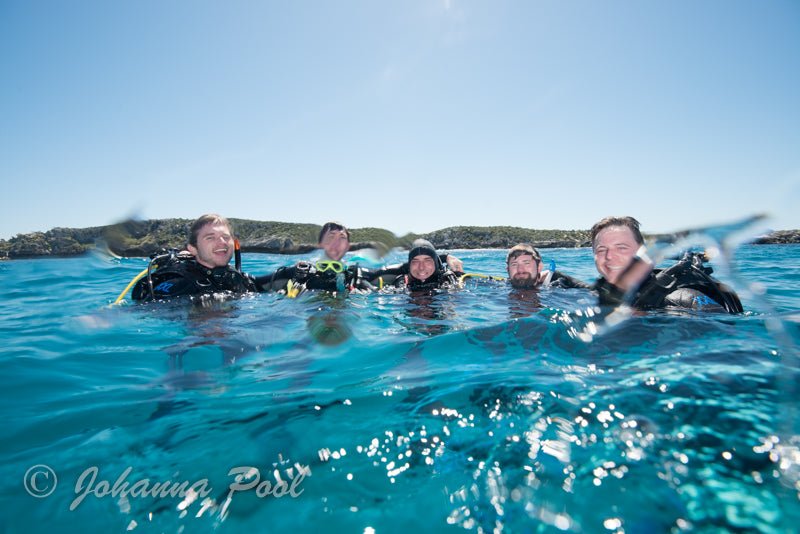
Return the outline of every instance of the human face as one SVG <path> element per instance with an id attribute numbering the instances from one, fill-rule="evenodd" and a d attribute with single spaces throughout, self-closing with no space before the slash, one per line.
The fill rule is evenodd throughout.
<path id="1" fill-rule="evenodd" d="M 350 242 L 346 232 L 341 230 L 331 230 L 326 232 L 321 241 L 320 244 L 328 258 L 336 261 L 340 261 L 350 248 Z"/>
<path id="2" fill-rule="evenodd" d="M 198 263 L 208 268 L 212 268 L 226 266 L 230 261 L 234 252 L 234 241 L 228 226 L 220 223 L 210 223 L 203 226 L 198 233 L 196 246 L 190 245 L 187 246 L 188 251 L 195 256 Z"/>
<path id="3" fill-rule="evenodd" d="M 512 284 L 523 284 L 527 286 L 537 285 L 540 269 L 540 264 L 531 254 L 522 254 L 511 258 L 507 265 L 508 274 Z"/>
<path id="4" fill-rule="evenodd" d="M 409 269 L 411 276 L 420 281 L 425 281 L 433 275 L 435 271 L 435 263 L 433 258 L 427 255 L 422 254 L 412 258 L 409 265 Z"/>
<path id="5" fill-rule="evenodd" d="M 610 226 L 600 231 L 597 235 L 593 244 L 594 259 L 597 270 L 609 283 L 616 284 L 631 264 L 633 258 L 640 246 L 630 228 L 623 226 Z"/>

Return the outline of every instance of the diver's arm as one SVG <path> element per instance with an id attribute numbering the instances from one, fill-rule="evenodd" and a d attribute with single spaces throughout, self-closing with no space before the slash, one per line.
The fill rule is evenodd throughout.
<path id="1" fill-rule="evenodd" d="M 604 278 L 600 277 L 590 288 L 598 292 L 598 297 L 599 305 L 604 306 L 615 306 L 623 303 L 625 293 L 616 286 L 610 283 Z"/>
<path id="2" fill-rule="evenodd" d="M 582 281 L 568 275 L 566 275 L 558 271 L 553 271 L 550 280 L 550 285 L 555 287 L 566 288 L 580 288 L 587 289 L 591 287 L 590 285 Z M 548 271 L 543 271 L 544 273 Z"/>
<path id="3" fill-rule="evenodd" d="M 281 267 L 271 274 L 255 277 L 253 279 L 258 292 L 278 291 L 286 288 L 288 281 L 294 278 L 296 274 L 296 266 L 291 266 L 289 267 Z"/>
<path id="4" fill-rule="evenodd" d="M 367 270 L 361 275 L 371 284 L 379 288 L 394 284 L 399 278 L 408 273 L 408 263 L 403 263 L 383 267 L 377 270 Z"/>
<path id="5" fill-rule="evenodd" d="M 355 264 L 348 267 L 346 271 L 346 285 L 352 289 L 371 291 L 377 288 L 370 282 L 375 279 L 375 270 L 371 269 Z"/>
<path id="6" fill-rule="evenodd" d="M 409 263 L 403 263 L 401 264 L 397 264 L 386 266 L 374 272 L 376 278 L 380 276 L 387 275 L 398 275 L 407 274 L 409 271 Z"/>
<path id="7" fill-rule="evenodd" d="M 445 264 L 453 271 L 460 274 L 463 274 L 463 262 L 457 257 L 453 255 L 449 254 L 442 254 L 439 256 L 442 263 Z"/>

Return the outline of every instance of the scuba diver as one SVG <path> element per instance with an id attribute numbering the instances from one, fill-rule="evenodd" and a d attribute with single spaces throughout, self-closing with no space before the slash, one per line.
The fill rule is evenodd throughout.
<path id="1" fill-rule="evenodd" d="M 292 266 L 280 268 L 270 275 L 260 277 L 256 280 L 267 290 L 283 292 L 290 296 L 295 296 L 304 290 L 321 290 L 335 292 L 359 290 L 370 291 L 386 285 L 400 284 L 410 272 L 408 264 L 385 267 L 377 270 L 362 267 L 358 264 L 348 266 L 341 260 L 350 249 L 350 231 L 339 222 L 327 222 L 321 228 L 318 239 L 318 245 L 323 251 L 323 257 L 313 262 L 301 261 Z M 451 261 L 459 270 L 462 265 L 460 260 L 454 256 L 443 255 L 443 259 L 437 256 L 438 266 L 434 269 L 438 273 L 443 261 Z M 435 252 L 431 244 L 425 241 L 429 248 L 435 256 Z"/>
<path id="2" fill-rule="evenodd" d="M 238 245 L 238 241 L 234 239 L 232 226 L 226 218 L 216 214 L 206 214 L 194 221 L 190 227 L 188 243 L 186 250 L 179 252 L 175 250 L 153 256 L 147 269 L 137 277 L 131 295 L 132 299 L 138 301 L 156 300 L 184 296 L 196 296 L 224 292 L 236 294 L 263 290 L 256 278 L 241 272 L 241 257 Z M 232 267 L 228 264 L 235 253 L 236 267 Z M 121 300 L 128 288 L 117 300 Z"/>
<path id="3" fill-rule="evenodd" d="M 406 288 L 411 291 L 423 291 L 459 285 L 459 276 L 464 274 L 461 270 L 461 261 L 454 257 L 446 255 L 439 255 L 429 241 L 422 239 L 418 239 L 413 242 L 408 255 L 408 262 L 403 264 L 385 267 L 377 271 L 363 273 L 369 277 L 369 282 L 374 286 L 382 287 L 389 285 L 400 288 Z M 448 265 L 448 260 L 453 262 L 456 270 L 452 270 Z"/>
<path id="4" fill-rule="evenodd" d="M 710 276 L 713 268 L 703 265 L 703 254 L 687 252 L 675 265 L 665 269 L 653 269 L 650 262 L 641 260 L 647 256 L 644 252 L 644 240 L 639 229 L 639 222 L 631 217 L 606 217 L 593 226 L 590 233 L 596 268 L 601 276 L 592 287 L 598 291 L 600 305 L 615 305 L 623 302 L 627 292 L 634 291 L 631 306 L 641 309 L 658 309 L 672 307 L 706 311 L 722 311 L 733 314 L 743 312 L 742 304 L 733 290 Z"/>
<path id="5" fill-rule="evenodd" d="M 520 243 L 511 248 L 507 255 L 506 261 L 509 283 L 516 289 L 531 289 L 542 286 L 547 286 L 565 288 L 590 288 L 588 284 L 557 271 L 552 266 L 550 270 L 542 270 L 541 256 L 538 250 L 530 244 Z"/>
<path id="6" fill-rule="evenodd" d="M 318 245 L 323 251 L 323 257 L 314 262 L 301 261 L 292 266 L 280 268 L 270 275 L 259 277 L 258 280 L 266 291 L 279 291 L 293 297 L 303 290 L 323 290 L 333 292 L 341 292 L 345 290 L 364 289 L 368 290 L 372 288 L 363 274 L 364 270 L 357 265 L 346 266 L 342 259 L 350 247 L 350 232 L 345 226 L 337 222 L 327 222 L 322 226 L 318 238 Z"/>
<path id="7" fill-rule="evenodd" d="M 512 288 L 509 294 L 509 309 L 511 318 L 527 317 L 542 308 L 541 297 L 539 289 L 543 287 L 549 287 L 570 289 L 575 288 L 590 289 L 589 285 L 577 279 L 555 270 L 555 263 L 551 261 L 550 269 L 542 269 L 541 255 L 537 249 L 528 243 L 520 243 L 511 248 L 508 252 L 506 262 L 508 276 L 507 280 Z"/>

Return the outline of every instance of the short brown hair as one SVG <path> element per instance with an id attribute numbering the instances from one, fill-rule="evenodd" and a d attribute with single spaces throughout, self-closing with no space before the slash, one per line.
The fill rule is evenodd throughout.
<path id="1" fill-rule="evenodd" d="M 322 227 L 320 231 L 318 239 L 318 243 L 321 243 L 325 234 L 331 231 L 343 231 L 346 235 L 349 242 L 350 240 L 350 232 L 345 226 L 338 222 L 326 222 Z"/>
<path id="2" fill-rule="evenodd" d="M 189 232 L 189 244 L 196 247 L 197 245 L 197 241 L 200 230 L 205 226 L 209 224 L 223 224 L 228 227 L 231 234 L 233 234 L 233 228 L 229 221 L 223 216 L 216 214 L 205 214 L 194 221 L 191 226 Z"/>
<path id="3" fill-rule="evenodd" d="M 527 243 L 521 243 L 516 245 L 510 249 L 507 255 L 506 262 L 507 264 L 513 259 L 518 257 L 522 255 L 531 255 L 537 262 L 541 262 L 541 256 L 537 249 L 531 245 Z"/>
<path id="4" fill-rule="evenodd" d="M 640 222 L 633 217 L 627 216 L 620 217 L 610 216 L 604 218 L 595 224 L 590 230 L 591 244 L 594 248 L 595 239 L 600 232 L 606 228 L 614 226 L 619 226 L 626 227 L 630 229 L 637 243 L 640 245 L 644 244 L 644 239 L 640 231 Z"/>

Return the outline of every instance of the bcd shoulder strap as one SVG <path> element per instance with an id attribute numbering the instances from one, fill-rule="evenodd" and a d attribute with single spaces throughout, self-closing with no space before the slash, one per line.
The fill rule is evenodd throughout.
<path id="1" fill-rule="evenodd" d="M 722 306 L 729 313 L 733 314 L 743 312 L 742 304 L 735 292 L 729 287 L 710 276 L 713 271 L 711 267 L 703 264 L 702 254 L 698 253 L 687 252 L 676 264 L 666 269 L 654 271 L 650 278 L 644 283 L 637 296 L 635 304 L 640 307 L 657 308 L 663 306 L 665 300 L 669 294 L 680 289 L 694 289 L 704 294 Z"/>

